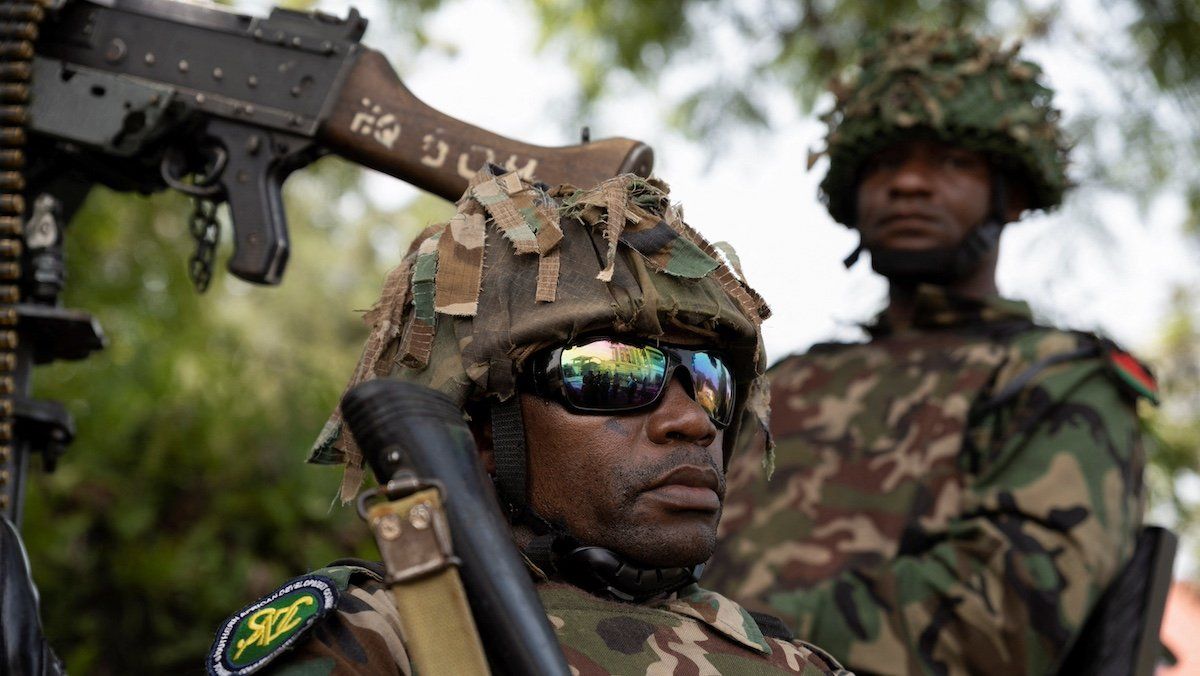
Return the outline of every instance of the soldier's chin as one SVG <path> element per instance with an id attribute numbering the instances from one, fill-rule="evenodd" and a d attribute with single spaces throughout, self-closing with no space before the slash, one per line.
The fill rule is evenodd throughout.
<path id="1" fill-rule="evenodd" d="M 715 549 L 716 539 L 716 528 L 675 528 L 667 532 L 645 533 L 646 537 L 635 537 L 628 540 L 621 553 L 630 558 L 648 567 L 668 568 L 675 567 L 688 567 L 703 563 L 711 557 Z"/>

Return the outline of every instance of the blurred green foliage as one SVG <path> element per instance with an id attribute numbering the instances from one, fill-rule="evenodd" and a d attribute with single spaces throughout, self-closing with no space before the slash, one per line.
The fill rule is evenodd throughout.
<path id="1" fill-rule="evenodd" d="M 196 672 L 220 620 L 289 578 L 347 555 L 379 557 L 352 508 L 333 504 L 341 472 L 304 464 L 307 451 L 346 383 L 367 333 L 353 310 L 370 307 L 387 267 L 398 262 L 409 239 L 425 225 L 448 216 L 449 204 L 423 197 L 402 214 L 379 214 L 361 194 L 358 170 L 334 159 L 293 176 L 285 191 L 294 252 L 281 287 L 250 287 L 218 269 L 212 288 L 203 297 L 192 290 L 185 268 L 192 245 L 185 223 L 191 205 L 176 194 L 147 198 L 96 189 L 69 231 L 67 305 L 93 312 L 109 336 L 108 348 L 84 361 L 36 369 L 35 396 L 63 400 L 77 418 L 79 435 L 53 475 L 31 470 L 24 527 L 49 638 L 74 673 L 101 674 Z"/>
<path id="2" fill-rule="evenodd" d="M 688 137 L 711 139 L 747 125 L 763 127 L 769 123 L 766 102 L 760 95 L 765 84 L 781 84 L 789 89 L 802 109 L 809 111 L 831 75 L 852 61 L 865 36 L 880 33 L 899 21 L 929 25 L 961 25 L 980 23 L 992 5 L 1013 5 L 1013 0 L 957 0 L 950 2 L 924 2 L 920 0 L 766 0 L 751 3 L 715 0 L 672 0 L 664 2 L 640 2 L 636 0 L 530 0 L 542 27 L 543 43 L 570 43 L 569 58 L 579 77 L 581 102 L 586 107 L 620 88 L 620 76 L 626 73 L 651 86 L 672 67 L 705 67 L 707 77 L 697 78 L 700 84 L 677 101 L 667 115 Z"/>

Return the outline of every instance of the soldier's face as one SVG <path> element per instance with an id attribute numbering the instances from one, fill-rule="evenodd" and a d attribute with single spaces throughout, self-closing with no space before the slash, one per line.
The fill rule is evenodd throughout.
<path id="1" fill-rule="evenodd" d="M 874 155 L 865 166 L 857 191 L 858 228 L 867 247 L 915 251 L 954 246 L 961 242 L 968 232 L 983 223 L 990 209 L 991 191 L 991 170 L 984 154 L 932 140 L 912 140 L 893 145 Z"/>
<path id="2" fill-rule="evenodd" d="M 723 431 L 716 428 L 703 408 L 692 398 L 677 374 L 657 407 L 632 414 L 609 416 L 572 414 L 556 403 L 530 395 L 521 395 L 528 447 L 530 503 L 541 516 L 565 524 L 572 534 L 588 545 L 605 547 L 648 565 L 663 567 L 695 565 L 708 559 L 713 551 L 726 484 L 722 467 Z"/>

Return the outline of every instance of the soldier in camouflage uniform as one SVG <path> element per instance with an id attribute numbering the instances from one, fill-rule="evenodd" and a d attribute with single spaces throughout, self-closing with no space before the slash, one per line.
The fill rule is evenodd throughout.
<path id="1" fill-rule="evenodd" d="M 1052 209 L 1066 188 L 1066 154 L 1049 90 L 1037 82 L 1038 68 L 995 42 L 958 31 L 897 30 L 864 58 L 854 77 L 835 83 L 836 107 L 827 119 L 829 170 L 820 190 L 833 218 L 858 230 L 875 269 L 889 281 L 889 305 L 869 327 L 868 343 L 818 345 L 771 367 L 771 430 L 778 445 L 773 472 L 757 453 L 739 453 L 728 471 L 729 491 L 718 549 L 703 581 L 751 608 L 774 612 L 858 673 L 934 674 L 1047 673 L 1055 670 L 1100 595 L 1129 558 L 1141 517 L 1143 453 L 1135 408 L 1138 398 L 1154 399 L 1154 382 L 1137 362 L 1097 336 L 1036 325 L 1026 305 L 997 296 L 995 270 L 1000 229 L 1027 209 Z"/>
<path id="2" fill-rule="evenodd" d="M 426 230 L 387 281 L 380 301 L 366 318 L 374 327 L 351 386 L 374 377 L 394 377 L 433 387 L 461 403 L 471 419 L 483 460 L 512 519 L 514 538 L 531 564 L 531 575 L 574 674 L 797 673 L 809 675 L 847 673 L 820 649 L 793 639 L 778 619 L 752 615 L 726 598 L 696 586 L 699 568 L 714 548 L 728 455 L 738 434 L 765 430 L 766 401 L 759 324 L 770 312 L 729 260 L 682 221 L 680 209 L 669 204 L 665 184 L 625 174 L 588 191 L 531 184 L 513 174 L 487 168 L 472 181 L 452 221 Z M 318 583 L 321 592 L 304 599 L 276 594 L 232 617 L 222 629 L 207 662 L 211 674 L 242 674 L 265 668 L 281 674 L 412 674 L 400 618 L 377 565 L 345 561 L 294 581 L 279 591 L 284 594 Z M 363 460 L 336 413 L 316 447 L 314 461 L 347 463 L 343 497 L 355 494 Z M 573 555 L 582 549 L 603 549 L 610 560 L 642 573 L 630 579 L 583 567 Z M 514 427 L 527 443 L 527 456 L 515 461 L 498 449 Z M 287 613 L 278 637 L 255 618 L 262 611 Z M 279 609 L 272 605 L 277 597 L 308 602 Z M 521 423 L 497 412 L 517 409 Z"/>

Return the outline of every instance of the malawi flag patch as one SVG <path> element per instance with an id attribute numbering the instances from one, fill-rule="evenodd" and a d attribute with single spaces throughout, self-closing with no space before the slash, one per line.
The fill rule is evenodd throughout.
<path id="1" fill-rule="evenodd" d="M 1128 353 L 1115 347 L 1110 346 L 1107 353 L 1108 359 L 1119 379 L 1132 389 L 1137 394 L 1147 398 L 1150 402 L 1157 405 L 1159 401 L 1159 391 L 1157 382 L 1153 376 L 1138 360 Z"/>
<path id="2" fill-rule="evenodd" d="M 322 617 L 337 606 L 338 592 L 334 582 L 328 578 L 316 575 L 307 575 L 290 581 L 278 590 L 241 610 L 223 624 L 210 651 L 207 663 L 208 673 L 212 676 L 240 676 L 257 671 L 288 648 Z"/>

